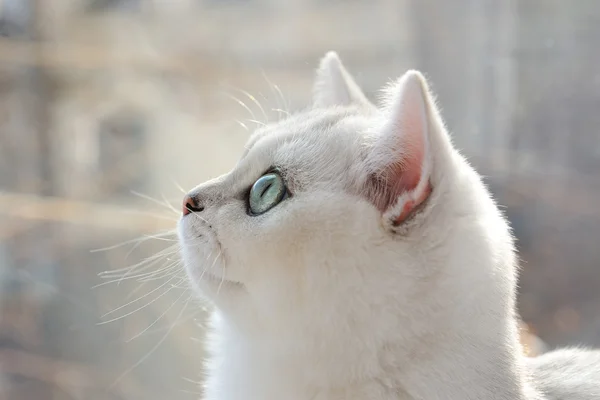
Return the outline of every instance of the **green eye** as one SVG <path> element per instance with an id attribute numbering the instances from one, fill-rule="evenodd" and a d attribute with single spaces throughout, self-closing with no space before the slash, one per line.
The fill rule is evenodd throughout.
<path id="1" fill-rule="evenodd" d="M 250 191 L 248 201 L 250 214 L 255 215 L 263 214 L 282 201 L 287 193 L 287 189 L 281 176 L 276 173 L 269 173 L 258 179 L 253 185 Z"/>

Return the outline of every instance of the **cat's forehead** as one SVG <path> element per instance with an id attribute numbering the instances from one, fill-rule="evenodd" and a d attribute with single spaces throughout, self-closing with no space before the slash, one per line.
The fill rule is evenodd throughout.
<path id="1" fill-rule="evenodd" d="M 276 123 L 266 126 L 259 130 L 250 138 L 238 167 L 243 170 L 259 170 L 271 167 L 281 167 L 296 170 L 309 171 L 322 168 L 339 169 L 344 168 L 359 156 L 363 134 L 368 124 L 368 116 L 363 115 L 360 111 L 350 108 L 334 108 L 326 110 L 312 110 L 298 114 Z"/>
<path id="2" fill-rule="evenodd" d="M 245 155 L 249 153 L 255 147 L 260 146 L 265 147 L 269 145 L 277 145 L 291 139 L 293 136 L 301 134 L 305 136 L 328 131 L 348 115 L 348 111 L 342 109 L 338 110 L 332 109 L 327 111 L 313 110 L 299 113 L 265 126 L 255 132 L 247 142 Z"/>

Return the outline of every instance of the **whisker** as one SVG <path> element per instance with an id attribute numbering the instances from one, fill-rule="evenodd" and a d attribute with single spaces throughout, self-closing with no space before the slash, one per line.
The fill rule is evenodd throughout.
<path id="1" fill-rule="evenodd" d="M 146 304 L 140 307 L 136 308 L 136 309 L 125 314 L 111 319 L 110 320 L 98 322 L 97 325 L 104 325 L 127 317 L 145 308 L 154 303 L 171 291 L 174 287 L 169 287 L 169 288 L 159 295 L 151 300 Z"/>
<path id="2" fill-rule="evenodd" d="M 217 289 L 217 295 L 219 294 L 223 284 L 225 280 L 225 273 L 224 271 L 221 275 L 221 280 Z"/>
<path id="3" fill-rule="evenodd" d="M 175 274 L 180 271 L 180 263 L 176 263 L 169 266 L 169 268 L 164 270 L 165 271 L 157 271 L 161 273 L 149 276 L 145 276 L 140 279 L 139 282 L 146 282 L 158 280 L 165 278 L 166 278 Z M 185 275 L 184 277 L 183 275 L 182 279 L 186 279 Z"/>
<path id="4" fill-rule="evenodd" d="M 196 387 L 201 387 L 203 383 L 202 381 L 198 381 L 190 378 L 185 377 L 181 377 L 184 381 L 193 385 Z M 181 392 L 194 395 L 198 395 L 203 396 L 201 395 L 205 394 L 200 391 L 194 391 L 183 389 L 181 389 Z"/>
<path id="5" fill-rule="evenodd" d="M 126 280 L 134 279 L 139 277 L 139 275 L 135 275 L 137 276 L 131 276 L 124 279 L 121 277 L 108 281 L 100 283 L 91 287 L 92 290 L 98 289 L 98 288 L 109 285 L 114 283 L 118 283 L 123 281 Z"/>
<path id="6" fill-rule="evenodd" d="M 182 192 L 182 194 L 186 195 L 187 193 L 179 183 L 172 178 L 170 178 L 170 179 L 175 186 L 176 186 L 178 190 Z"/>
<path id="7" fill-rule="evenodd" d="M 176 253 L 178 250 L 178 239 L 164 239 L 159 236 L 153 237 L 149 237 L 153 239 L 170 241 L 175 243 L 174 245 L 170 246 L 154 255 L 160 257 L 165 255 L 167 256 Z M 125 255 L 124 260 L 128 260 L 129 257 L 133 252 L 136 249 L 149 238 L 139 241 L 133 245 Z M 173 235 L 175 234 L 175 230 L 169 230 L 170 234 Z M 132 266 L 125 269 L 128 270 L 132 270 Z M 149 258 L 145 259 L 148 260 Z"/>
<path id="8" fill-rule="evenodd" d="M 173 277 L 157 287 L 147 292 L 141 296 L 135 299 L 110 311 L 104 314 L 99 318 L 103 318 L 115 312 L 127 307 L 132 304 L 139 301 L 157 291 L 161 289 L 165 286 L 169 284 L 171 280 L 175 279 L 175 275 Z"/>
<path id="9" fill-rule="evenodd" d="M 290 107 L 286 99 L 283 94 L 278 85 L 269 80 L 264 70 L 261 71 L 261 72 L 266 82 L 274 89 L 281 99 L 283 103 L 283 107 L 278 107 L 284 109 L 281 111 L 284 111 L 289 115 L 288 109 L 289 111 Z"/>
<path id="10" fill-rule="evenodd" d="M 244 130 L 249 131 L 251 130 L 242 122 L 238 120 L 235 120 L 235 122 L 241 126 Z"/>
<path id="11" fill-rule="evenodd" d="M 221 251 L 219 251 L 219 253 L 215 258 L 213 261 L 213 262 L 209 268 L 204 268 L 201 274 L 199 279 L 201 280 L 203 277 L 206 271 L 213 268 L 219 258 L 221 254 Z M 212 253 L 211 254 L 212 256 Z M 209 256 L 210 258 L 210 255 Z"/>
<path id="12" fill-rule="evenodd" d="M 284 113 L 288 118 L 291 114 L 289 112 L 283 109 L 278 108 L 274 108 L 270 110 L 275 111 L 279 113 Z"/>
<path id="13" fill-rule="evenodd" d="M 197 344 L 203 345 L 205 344 L 205 340 L 203 338 L 191 337 L 190 339 L 191 341 L 196 343 Z"/>
<path id="14" fill-rule="evenodd" d="M 196 213 L 191 213 L 191 215 L 193 215 L 200 220 L 210 225 L 208 221 L 204 218 L 200 216 Z"/>
<path id="15" fill-rule="evenodd" d="M 112 385 L 110 385 L 109 389 L 113 389 L 116 385 L 121 379 L 151 356 L 160 346 L 167 338 L 177 324 L 172 324 L 168 330 L 165 334 L 149 352 L 136 363 L 125 371 L 114 381 Z M 188 303 L 186 302 L 183 306 L 176 320 L 182 316 L 186 308 Z"/>
<path id="16" fill-rule="evenodd" d="M 281 115 L 282 107 L 285 107 L 285 103 L 284 106 L 280 105 L 280 100 L 277 95 L 277 92 L 273 90 L 273 84 L 266 76 L 265 70 L 261 70 L 263 77 L 267 83 L 269 87 L 269 89 L 272 95 L 274 95 L 276 103 L 277 103 L 277 108 L 275 109 L 270 109 L 273 111 L 277 111 L 278 113 L 278 119 L 281 119 Z M 264 97 L 266 101 L 267 100 L 265 96 L 263 94 L 263 99 Z"/>
<path id="17" fill-rule="evenodd" d="M 168 252 L 163 254 L 158 254 L 150 257 L 140 262 L 129 267 L 124 268 L 111 271 L 104 271 L 99 273 L 98 276 L 103 279 L 123 278 L 134 272 L 140 272 L 148 269 L 155 265 L 159 262 L 164 261 L 170 262 L 173 261 L 169 256 L 170 256 L 178 252 L 174 249 L 172 252 Z"/>
<path id="18" fill-rule="evenodd" d="M 131 266 L 119 269 L 107 271 L 101 273 L 98 275 L 103 276 L 108 275 L 112 273 L 121 272 L 126 272 L 141 266 L 145 264 L 177 253 L 179 249 L 179 244 L 173 244 L 158 252 Z M 126 259 L 132 251 L 130 250 L 125 257 Z"/>
<path id="19" fill-rule="evenodd" d="M 144 234 L 143 237 L 151 239 L 156 239 L 165 237 L 170 235 L 172 236 L 176 236 L 177 232 L 173 229 L 169 229 L 169 230 L 153 234 Z"/>
<path id="20" fill-rule="evenodd" d="M 161 193 L 161 197 L 165 204 L 168 205 L 169 209 L 170 209 L 177 214 L 178 214 L 181 212 L 174 208 L 174 207 L 165 197 L 163 193 Z"/>
<path id="21" fill-rule="evenodd" d="M 179 268 L 179 267 L 183 261 L 179 259 L 173 259 L 167 258 L 165 263 L 157 269 L 141 274 L 137 274 L 142 278 L 153 277 L 157 276 L 162 273 Z M 153 263 L 143 267 L 142 269 L 139 269 L 140 272 L 148 268 L 153 265 L 162 260 L 158 259 Z M 142 282 L 142 280 L 139 281 Z"/>
<path id="22" fill-rule="evenodd" d="M 183 282 L 180 282 L 176 284 L 175 283 L 171 284 L 173 288 L 184 290 L 189 290 L 191 289 L 190 282 L 189 282 L 187 274 L 183 273 L 185 274 L 178 274 L 172 275 L 179 279 L 183 280 Z"/>
<path id="23" fill-rule="evenodd" d="M 200 385 L 203 383 L 200 381 L 196 381 L 190 378 L 184 377 L 182 377 L 183 380 L 189 383 Z"/>
<path id="24" fill-rule="evenodd" d="M 149 237 L 141 237 L 122 242 L 112 245 L 101 248 L 93 249 L 90 250 L 90 253 L 102 252 L 103 251 L 113 250 L 118 248 L 129 244 L 136 243 L 150 239 Z"/>
<path id="25" fill-rule="evenodd" d="M 226 270 L 223 270 L 221 274 L 221 280 L 217 289 L 217 295 L 219 294 L 222 286 L 225 280 Z M 221 256 L 221 252 L 219 252 L 219 253 L 213 262 L 213 265 L 210 267 L 212 268 L 216 262 L 220 257 Z"/>
<path id="26" fill-rule="evenodd" d="M 186 293 L 185 291 L 180 294 L 166 310 L 162 313 L 149 325 L 143 330 L 137 334 L 125 341 L 128 343 L 139 337 L 145 333 L 146 332 L 153 326 L 163 317 L 168 313 L 187 292 Z M 189 300 L 189 298 L 193 295 L 189 294 L 188 295 L 188 300 L 186 301 L 186 305 Z"/>
<path id="27" fill-rule="evenodd" d="M 155 259 L 153 262 L 143 266 L 143 267 L 136 269 L 129 270 L 124 273 L 120 272 L 112 272 L 108 271 L 99 276 L 103 279 L 108 279 L 114 282 L 121 280 L 128 280 L 137 277 L 141 277 L 155 274 L 163 271 L 172 265 L 168 263 L 173 263 L 176 261 L 166 258 L 168 259 Z M 165 261 L 165 264 L 153 271 L 141 272 L 152 267 L 161 261 Z M 99 284 L 91 288 L 96 288 L 96 287 L 111 283 L 110 281 L 106 281 Z M 130 275 L 135 272 L 137 273 L 134 275 Z"/>
<path id="28" fill-rule="evenodd" d="M 154 239 L 155 240 L 170 242 L 179 242 L 179 240 L 175 238 L 176 239 L 169 239 L 164 237 L 158 236 L 148 235 L 144 240 Z"/>
<path id="29" fill-rule="evenodd" d="M 165 271 L 174 271 L 177 267 L 180 260 L 177 260 L 173 262 L 156 270 L 148 272 L 142 273 L 138 273 L 134 275 L 125 274 L 120 276 L 118 275 L 111 275 L 103 276 L 103 278 L 111 280 L 97 284 L 91 288 L 94 289 L 114 283 L 120 284 L 122 281 L 134 279 L 143 278 L 155 277 L 159 274 Z M 146 269 L 151 267 L 162 260 L 158 259 L 152 263 L 147 265 L 140 269 L 141 272 Z M 140 282 L 144 282 L 144 280 L 140 279 Z M 168 276 L 168 274 L 163 276 Z"/>
<path id="30" fill-rule="evenodd" d="M 256 98 L 246 91 L 242 89 L 236 89 L 245 95 L 258 106 L 262 113 L 267 123 L 269 122 L 269 119 L 264 109 L 260 103 Z"/>
<path id="31" fill-rule="evenodd" d="M 180 325 L 195 319 L 197 316 L 199 312 L 199 310 L 195 310 L 192 314 L 178 319 L 174 322 L 176 325 Z M 152 329 L 148 330 L 144 333 L 147 335 L 152 335 L 152 334 L 161 332 L 168 328 L 169 327 L 161 326 L 163 327 L 159 327 Z"/>
<path id="32" fill-rule="evenodd" d="M 166 208 L 170 210 L 174 210 L 174 208 L 168 202 L 164 203 L 159 200 L 156 199 L 142 193 L 135 191 L 131 191 L 132 194 L 149 201 Z M 179 214 L 179 212 L 175 210 L 176 214 Z"/>
<path id="33" fill-rule="evenodd" d="M 126 301 L 129 299 L 141 289 L 146 286 L 147 282 L 142 282 L 134 289 L 127 294 L 124 299 Z"/>
<path id="34" fill-rule="evenodd" d="M 262 126 L 266 126 L 266 123 L 256 120 L 249 119 L 248 121 L 256 124 Z"/>
<path id="35" fill-rule="evenodd" d="M 173 287 L 177 289 L 186 290 L 191 289 L 190 285 L 186 283 L 185 286 L 179 286 L 174 284 Z M 187 281 L 187 278 L 183 278 L 186 279 Z"/>
<path id="36" fill-rule="evenodd" d="M 142 241 L 139 241 L 133 245 L 127 252 L 124 257 L 125 262 L 126 261 L 128 260 L 130 255 L 141 245 Z"/>
<path id="37" fill-rule="evenodd" d="M 236 102 L 240 105 L 246 110 L 248 111 L 253 119 L 256 119 L 254 112 L 242 101 L 229 93 L 224 93 L 225 95 L 231 99 Z"/>

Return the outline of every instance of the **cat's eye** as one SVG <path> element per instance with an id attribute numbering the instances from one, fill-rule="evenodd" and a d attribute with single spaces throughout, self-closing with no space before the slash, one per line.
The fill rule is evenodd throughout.
<path id="1" fill-rule="evenodd" d="M 273 172 L 264 175 L 255 182 L 250 190 L 248 200 L 249 213 L 252 215 L 259 215 L 265 213 L 278 204 L 286 197 L 287 189 L 284 181 L 280 174 Z"/>

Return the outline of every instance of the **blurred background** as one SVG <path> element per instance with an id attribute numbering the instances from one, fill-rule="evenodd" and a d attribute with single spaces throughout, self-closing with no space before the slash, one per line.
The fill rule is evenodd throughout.
<path id="1" fill-rule="evenodd" d="M 183 190 L 232 168 L 255 121 L 274 120 L 283 110 L 296 111 L 309 102 L 314 69 L 326 51 L 335 49 L 371 99 L 382 85 L 411 67 L 423 70 L 430 79 L 456 144 L 484 176 L 508 215 L 516 233 L 523 267 L 520 288 L 520 312 L 529 332 L 543 340 L 541 347 L 534 336 L 523 334 L 533 353 L 562 345 L 600 345 L 600 51 L 600 2 L 593 0 L 564 1 L 558 0 L 345 0 L 0 0 L 0 319 L 0 399 L 199 399 L 204 310 L 190 295 L 179 266 L 173 237 L 164 233 L 174 228 Z M 141 263 L 138 272 L 117 271 Z"/>

